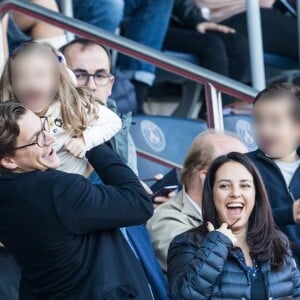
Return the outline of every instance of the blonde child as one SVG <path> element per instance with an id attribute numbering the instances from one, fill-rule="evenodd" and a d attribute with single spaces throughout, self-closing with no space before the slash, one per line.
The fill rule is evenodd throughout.
<path id="1" fill-rule="evenodd" d="M 54 147 L 60 157 L 61 163 L 60 170 L 71 173 L 77 173 L 89 177 L 93 171 L 85 157 L 85 153 L 92 148 L 111 139 L 121 129 L 121 121 L 118 116 L 91 96 L 84 90 L 76 87 L 63 62 L 61 57 L 54 49 L 47 45 L 32 42 L 26 43 L 16 49 L 10 58 L 6 62 L 2 76 L 0 80 L 0 101 L 5 101 L 11 99 L 15 99 L 41 117 L 46 116 L 52 134 L 57 138 Z"/>

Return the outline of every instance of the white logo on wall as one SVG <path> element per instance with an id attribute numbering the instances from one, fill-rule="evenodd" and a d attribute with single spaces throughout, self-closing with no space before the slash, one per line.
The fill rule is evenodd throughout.
<path id="1" fill-rule="evenodd" d="M 161 129 L 154 123 L 148 120 L 143 120 L 140 124 L 141 131 L 144 138 L 147 143 L 153 150 L 157 152 L 161 152 L 165 149 L 166 145 L 166 141 L 165 136 Z"/>
<path id="2" fill-rule="evenodd" d="M 238 120 L 236 124 L 236 130 L 237 134 L 241 140 L 245 143 L 250 151 L 251 151 L 257 148 L 257 147 L 254 140 L 253 133 L 251 126 L 251 123 L 245 120 Z"/>

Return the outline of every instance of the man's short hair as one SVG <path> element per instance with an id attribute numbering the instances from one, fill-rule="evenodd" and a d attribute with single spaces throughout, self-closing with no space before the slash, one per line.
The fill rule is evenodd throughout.
<path id="1" fill-rule="evenodd" d="M 216 157 L 216 139 L 221 138 L 228 137 L 233 138 L 239 141 L 238 137 L 234 133 L 228 132 L 220 132 L 213 129 L 209 129 L 204 132 L 199 134 L 194 140 L 189 150 L 184 162 L 182 171 L 181 176 L 181 183 L 188 189 L 189 185 L 194 181 L 195 176 L 199 171 L 204 169 L 208 169 Z M 209 139 L 205 138 L 209 136 Z"/>
<path id="2" fill-rule="evenodd" d="M 89 47 L 94 46 L 98 46 L 102 48 L 108 56 L 110 73 L 112 69 L 112 61 L 110 49 L 105 46 L 90 40 L 83 38 L 77 38 L 66 44 L 59 49 L 60 52 L 65 55 L 66 50 L 72 45 L 77 44 L 81 45 L 82 46 L 82 50 L 84 50 Z"/>

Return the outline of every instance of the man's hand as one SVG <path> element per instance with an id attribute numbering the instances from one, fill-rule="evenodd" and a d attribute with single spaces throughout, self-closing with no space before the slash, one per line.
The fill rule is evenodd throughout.
<path id="1" fill-rule="evenodd" d="M 166 202 L 176 196 L 176 192 L 172 191 L 174 192 L 170 192 L 167 197 L 164 197 L 158 196 L 153 199 L 153 204 L 154 208 L 156 208 L 162 204 Z"/>
<path id="2" fill-rule="evenodd" d="M 233 34 L 236 32 L 235 29 L 232 28 L 227 26 L 218 24 L 213 22 L 201 22 L 203 23 L 199 23 L 196 27 L 196 30 L 200 33 L 204 34 L 205 33 L 208 31 L 214 31 L 221 32 L 227 34 Z"/>
<path id="3" fill-rule="evenodd" d="M 81 138 L 71 138 L 65 142 L 64 148 L 74 156 L 81 159 L 84 158 L 85 155 L 87 150 L 86 147 L 83 137 L 79 137 Z"/>
<path id="4" fill-rule="evenodd" d="M 293 203 L 293 216 L 294 220 L 296 223 L 300 223 L 300 199 L 299 199 Z"/>
<path id="5" fill-rule="evenodd" d="M 175 197 L 176 193 L 177 192 L 170 192 L 167 197 L 164 197 L 158 196 L 153 199 L 153 207 L 156 208 L 162 204 L 166 202 L 172 198 Z M 142 181 L 140 181 L 142 185 L 148 194 L 151 195 L 153 194 L 152 190 L 150 189 L 146 183 L 141 180 Z M 163 175 L 159 173 L 160 174 L 156 174 L 153 179 L 154 179 L 157 181 L 162 180 L 164 176 Z"/>

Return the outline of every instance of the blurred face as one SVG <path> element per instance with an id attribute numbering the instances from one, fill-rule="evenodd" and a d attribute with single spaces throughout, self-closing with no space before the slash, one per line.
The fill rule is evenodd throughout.
<path id="1" fill-rule="evenodd" d="M 68 67 L 74 72 L 77 78 L 78 86 L 86 87 L 92 94 L 94 96 L 99 99 L 106 105 L 108 98 L 111 94 L 112 89 L 114 81 L 114 77 L 110 73 L 110 67 L 109 58 L 106 53 L 104 49 L 97 45 L 88 46 L 84 48 L 79 44 L 74 44 L 68 47 L 65 52 L 65 56 Z"/>
<path id="2" fill-rule="evenodd" d="M 53 59 L 49 59 L 47 55 L 34 51 L 30 53 L 17 56 L 13 61 L 11 65 L 12 71 L 12 84 L 13 90 L 19 102 L 38 115 L 44 115 L 47 111 L 50 105 L 57 93 L 59 81 L 59 77 L 58 70 L 53 62 Z"/>
<path id="3" fill-rule="evenodd" d="M 233 232 L 240 229 L 246 229 L 248 225 L 248 221 L 255 204 L 255 189 L 252 176 L 248 170 L 244 166 L 239 163 L 231 161 L 233 162 L 228 162 L 221 166 L 217 172 L 213 189 L 214 200 L 220 223 L 226 223 L 229 225 L 233 224 L 238 218 L 239 220 L 232 228 Z"/>
<path id="4" fill-rule="evenodd" d="M 43 130 L 43 124 L 40 118 L 30 111 L 27 111 L 23 118 L 19 120 L 18 124 L 20 129 L 20 133 L 17 139 L 17 143 L 16 147 L 21 147 L 25 145 L 29 145 L 29 146 L 15 150 L 14 156 L 9 158 L 10 163 L 5 165 L 2 161 L 2 165 L 7 168 L 14 170 L 20 170 L 24 172 L 27 172 L 35 170 L 39 170 L 43 171 L 49 169 L 53 169 L 57 168 L 60 164 L 59 159 L 53 147 L 53 144 L 55 140 L 52 136 Z M 42 147 L 36 144 L 31 145 L 30 144 L 37 142 L 37 140 L 42 140 L 39 137 L 42 131 L 44 138 L 42 141 L 44 145 Z"/>
<path id="5" fill-rule="evenodd" d="M 298 148 L 300 139 L 300 124 L 298 124 L 294 121 L 291 113 L 292 107 L 292 103 L 287 99 L 282 99 L 278 98 L 270 101 L 267 99 L 259 101 L 254 105 L 253 114 L 255 132 L 257 143 L 264 153 L 273 158 L 283 158 L 294 152 Z"/>

